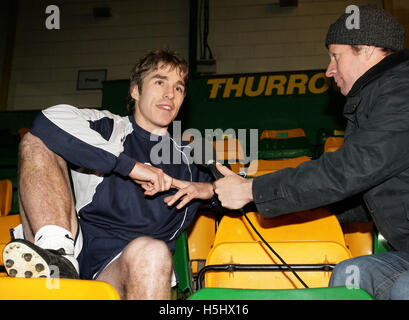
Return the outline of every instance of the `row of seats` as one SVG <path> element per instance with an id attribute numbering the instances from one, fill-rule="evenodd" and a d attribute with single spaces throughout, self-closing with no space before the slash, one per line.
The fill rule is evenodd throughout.
<path id="1" fill-rule="evenodd" d="M 204 264 L 242 263 L 277 263 L 276 257 L 272 256 L 260 241 L 255 239 L 246 221 L 241 218 L 224 216 L 216 232 L 216 220 L 213 213 L 208 212 L 198 215 L 188 231 L 189 254 L 193 273 L 197 273 Z M 305 228 L 310 225 L 319 233 L 323 226 L 315 223 L 331 223 L 335 226 L 336 218 L 327 212 L 317 211 L 313 213 L 309 213 L 308 216 L 314 216 L 313 222 L 302 222 L 303 217 L 308 215 L 286 215 L 280 223 L 278 219 L 263 219 L 255 212 L 248 214 L 251 220 L 275 248 L 289 263 L 331 263 L 343 260 L 352 255 L 350 250 L 346 249 L 346 239 L 339 228 L 336 232 L 331 232 L 332 238 L 326 238 L 319 242 L 316 235 L 306 238 Z M 251 286 L 272 288 L 276 287 L 285 288 L 298 286 L 297 281 L 287 272 L 277 272 L 273 282 L 266 282 L 264 278 L 271 277 L 271 273 L 265 274 L 263 279 L 263 272 L 256 272 L 260 276 L 257 281 L 253 278 L 255 272 L 234 272 L 233 278 L 241 281 L 235 281 L 237 289 Z M 300 157 L 298 159 L 267 161 L 258 160 L 257 166 L 249 167 L 251 174 L 255 176 L 280 169 L 284 167 L 294 167 L 305 161 L 309 161 L 310 157 Z M 232 273 L 209 272 L 206 276 L 206 286 L 213 287 L 231 287 Z M 19 223 L 19 215 L 4 217 L 0 223 L 0 233 L 5 237 L 0 239 L 0 251 L 9 240 L 8 228 Z M 313 286 L 320 286 L 328 280 L 329 274 L 320 272 L 320 276 L 313 278 L 311 272 L 299 274 Z M 118 298 L 116 291 L 106 283 L 105 291 L 100 288 L 99 292 L 106 292 L 101 296 L 93 294 L 92 299 L 103 298 Z M 16 280 L 14 284 L 17 288 L 22 279 L 12 279 L 3 277 L 0 281 L 0 290 L 2 291 L 10 288 L 10 281 Z M 222 158 L 237 157 L 237 152 L 233 155 L 228 152 L 229 141 L 223 140 L 223 155 L 218 155 Z M 326 250 L 324 259 L 314 259 L 321 250 Z M 300 234 L 305 234 L 303 239 L 293 238 Z M 308 252 L 311 253 L 312 260 L 307 260 Z M 12 294 L 0 298 L 13 298 Z M 294 241 L 297 241 L 297 249 L 294 249 Z M 297 227 L 291 231 L 288 226 Z M 80 298 L 73 293 L 72 298 Z M 10 183 L 6 183 L 8 189 L 10 189 Z M 252 253 L 244 256 L 243 252 Z M 92 282 L 85 287 L 92 287 Z M 66 288 L 70 287 L 68 279 Z M 62 297 L 57 294 L 54 298 Z M 235 149 L 239 150 L 238 143 Z M 16 289 L 16 294 L 21 291 Z M 44 286 L 44 278 L 41 286 Z M 296 229 L 301 226 L 301 230 Z M 95 288 L 101 285 L 97 284 Z M 66 299 L 70 299 L 67 295 Z"/>
<path id="2" fill-rule="evenodd" d="M 273 218 L 265 219 L 256 212 L 248 213 L 249 218 L 269 244 L 290 264 L 336 264 L 351 257 L 372 253 L 372 223 L 351 223 L 340 226 L 337 218 L 325 209 L 320 208 L 306 212 L 300 212 Z M 215 217 L 208 211 L 197 216 L 188 231 L 188 243 L 192 272 L 195 277 L 203 266 L 231 264 L 275 264 L 280 263 L 277 259 L 259 239 L 243 217 L 231 216 L 224 215 L 216 231 Z M 292 288 L 300 288 L 301 285 L 290 272 L 262 271 L 233 271 L 228 272 L 214 271 L 207 271 L 205 275 L 205 286 L 216 288 L 250 288 L 254 289 L 271 288 L 283 289 Z M 247 175 L 254 177 L 263 174 L 276 171 L 286 167 L 295 167 L 302 163 L 311 159 L 305 155 L 291 159 L 269 160 L 257 160 L 247 168 Z M 310 287 L 324 287 L 328 285 L 330 272 L 314 271 L 303 271 L 298 274 L 307 282 Z M 343 145 L 343 137 L 327 137 L 324 150 L 331 153 Z M 223 156 L 232 155 L 224 152 Z"/>
<path id="3" fill-rule="evenodd" d="M 277 170 L 287 166 L 293 167 L 304 161 L 314 158 L 313 148 L 308 139 L 303 129 L 297 128 L 288 130 L 264 130 L 260 137 L 258 148 L 258 157 L 247 165 L 245 162 L 245 151 L 240 141 L 236 138 L 229 138 L 213 141 L 213 145 L 216 152 L 217 161 L 222 161 L 232 169 L 235 173 L 244 172 L 250 176 L 260 175 L 266 172 Z M 343 137 L 340 132 L 335 130 L 338 135 L 334 136 L 326 137 L 324 144 L 323 151 L 328 152 L 333 151 L 340 147 L 343 143 Z"/>

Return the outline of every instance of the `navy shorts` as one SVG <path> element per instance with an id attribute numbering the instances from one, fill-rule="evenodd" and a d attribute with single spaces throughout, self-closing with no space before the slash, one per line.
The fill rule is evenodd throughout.
<path id="1" fill-rule="evenodd" d="M 129 242 L 125 240 L 111 237 L 110 235 L 102 236 L 101 235 L 95 236 L 95 230 L 88 224 L 79 219 L 79 227 L 82 230 L 77 232 L 77 235 L 81 233 L 82 238 L 82 248 L 77 258 L 79 265 L 81 279 L 89 280 L 96 279 L 100 273 L 110 262 L 120 254 Z M 77 241 L 81 241 L 77 236 L 76 242 Z M 76 243 L 76 245 L 81 246 L 81 244 Z"/>

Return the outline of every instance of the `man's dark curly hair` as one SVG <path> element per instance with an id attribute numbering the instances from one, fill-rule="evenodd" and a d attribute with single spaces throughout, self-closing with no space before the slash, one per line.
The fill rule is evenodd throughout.
<path id="1" fill-rule="evenodd" d="M 135 109 L 135 100 L 131 96 L 131 91 L 136 84 L 141 95 L 142 89 L 142 85 L 143 81 L 147 74 L 153 71 L 157 70 L 160 65 L 169 66 L 173 69 L 177 69 L 183 74 L 183 78 L 186 92 L 188 77 L 188 65 L 186 61 L 182 56 L 175 52 L 169 49 L 163 49 L 159 50 L 156 50 L 149 52 L 141 58 L 131 70 L 130 81 L 130 85 L 128 97 L 129 102 L 128 103 L 127 108 L 130 114 L 133 114 Z"/>

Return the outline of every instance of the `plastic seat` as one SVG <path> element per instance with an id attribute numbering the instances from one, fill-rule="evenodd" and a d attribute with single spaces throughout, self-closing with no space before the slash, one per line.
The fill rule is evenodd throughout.
<path id="1" fill-rule="evenodd" d="M 228 163 L 232 171 L 236 173 L 240 172 L 244 172 L 244 162 L 245 158 L 243 148 L 240 142 L 237 138 L 232 138 L 228 139 L 218 140 L 213 141 L 213 146 L 216 151 L 216 159 L 219 161 L 224 161 Z"/>
<path id="2" fill-rule="evenodd" d="M 303 129 L 301 128 L 295 128 L 297 129 L 279 130 L 264 130 L 260 136 L 258 156 L 258 159 L 268 160 L 273 159 L 293 158 L 296 157 L 305 156 L 312 157 L 313 153 L 313 148 Z"/>
<path id="3" fill-rule="evenodd" d="M 373 246 L 374 248 L 373 239 L 373 222 L 349 222 L 343 224 L 344 233 L 346 245 L 349 249 L 354 257 L 373 254 Z"/>
<path id="4" fill-rule="evenodd" d="M 215 215 L 211 212 L 201 212 L 196 214 L 195 218 L 189 226 L 187 230 L 188 240 L 189 258 L 189 262 L 191 266 L 191 270 L 193 275 L 197 274 L 200 268 L 204 266 L 206 259 L 213 245 L 215 237 L 216 230 Z"/>
<path id="5" fill-rule="evenodd" d="M 73 279 L 36 279 L 14 278 L 8 277 L 4 271 L 0 275 L 0 300 L 17 300 L 21 299 L 38 300 L 52 300 L 56 299 L 71 300 L 79 300 L 120 299 L 117 292 L 110 284 L 100 281 L 72 280 Z M 20 215 L 9 215 L 11 216 L 0 217 L 0 265 L 4 266 L 2 254 L 5 245 L 11 241 L 11 238 L 9 230 L 21 223 Z"/>
<path id="6" fill-rule="evenodd" d="M 212 271 L 208 271 L 205 275 L 205 286 L 216 288 L 269 289 L 280 289 L 303 288 L 302 284 L 295 277 L 290 271 L 256 271 L 232 271 L 228 272 Z M 278 242 L 269 241 L 269 243 L 288 264 L 336 264 L 343 260 L 351 258 L 350 252 L 343 246 L 336 242 L 326 241 L 276 241 Z M 281 264 L 280 260 L 266 247 L 264 243 L 258 242 L 243 241 L 230 243 L 226 242 L 215 245 L 208 257 L 207 265 L 234 264 Z M 331 273 L 330 271 L 299 271 L 297 273 L 310 288 L 317 287 L 327 287 Z"/>
<path id="7" fill-rule="evenodd" d="M 293 213 L 273 218 L 264 218 L 254 211 L 246 214 L 261 235 L 281 256 L 288 264 L 336 264 L 352 256 L 350 252 L 346 247 L 344 236 L 337 218 L 326 209 L 321 208 L 312 210 Z M 208 256 L 205 266 L 225 264 L 281 264 L 280 260 L 264 245 L 243 216 L 224 216 L 221 221 L 215 237 L 214 245 Z M 205 275 L 205 287 L 267 289 L 301 288 L 302 284 L 288 271 L 233 271 L 229 272 L 207 271 Z M 327 287 L 331 271 L 299 271 L 298 275 L 311 287 Z"/>
<path id="8" fill-rule="evenodd" d="M 346 245 L 342 229 L 337 218 L 326 209 L 321 208 L 311 210 L 298 212 L 287 214 L 272 218 L 265 218 L 256 212 L 250 212 L 246 215 L 266 241 L 331 241 L 336 242 L 345 247 Z M 261 241 L 258 236 L 251 227 L 243 216 L 224 215 L 221 220 L 214 241 L 214 245 L 225 242 L 244 241 Z"/>
<path id="9" fill-rule="evenodd" d="M 0 277 L 0 300 L 118 300 L 120 299 L 119 295 L 113 286 L 105 282 L 93 280 L 54 279 L 41 279 L 37 278 L 29 279 L 22 278 Z"/>
<path id="10" fill-rule="evenodd" d="M 343 130 L 333 129 L 319 128 L 317 134 L 317 139 L 316 143 L 317 145 L 321 145 L 323 146 L 328 137 L 343 137 L 345 133 L 345 131 Z"/>
<path id="11" fill-rule="evenodd" d="M 12 193 L 13 193 L 11 180 L 7 179 L 3 179 L 5 180 L 0 180 L 0 216 L 5 216 L 10 212 L 12 204 Z"/>
<path id="12" fill-rule="evenodd" d="M 265 174 L 277 171 L 278 170 L 290 167 L 296 167 L 303 162 L 311 160 L 308 156 L 301 156 L 294 158 L 289 159 L 267 160 L 253 160 L 247 169 L 247 176 L 251 176 L 254 177 Z"/>
<path id="13" fill-rule="evenodd" d="M 325 142 L 324 147 L 324 152 L 333 152 L 337 150 L 344 145 L 344 138 L 342 137 L 328 137 Z"/>

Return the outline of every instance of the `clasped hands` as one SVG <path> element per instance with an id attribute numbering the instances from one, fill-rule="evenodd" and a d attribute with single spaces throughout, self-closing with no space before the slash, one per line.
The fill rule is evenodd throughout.
<path id="1" fill-rule="evenodd" d="M 136 163 L 129 176 L 145 190 L 143 194 L 151 196 L 159 192 L 167 191 L 172 188 L 179 189 L 176 193 L 163 199 L 169 207 L 179 201 L 176 207 L 178 209 L 183 208 L 186 204 L 195 199 L 199 199 L 203 200 L 210 199 L 216 193 L 223 207 L 230 209 L 238 209 L 244 207 L 244 205 L 253 200 L 252 193 L 252 179 L 246 179 L 236 174 L 223 165 L 217 163 L 216 166 L 220 173 L 224 175 L 224 178 L 218 180 L 213 183 L 193 182 L 176 179 L 164 173 L 162 169 L 154 167 L 150 165 L 140 163 Z"/>

